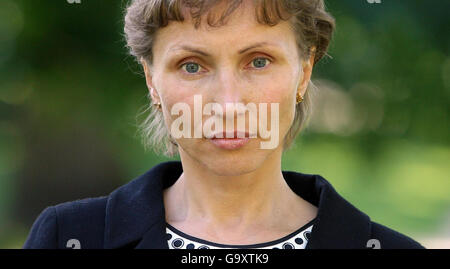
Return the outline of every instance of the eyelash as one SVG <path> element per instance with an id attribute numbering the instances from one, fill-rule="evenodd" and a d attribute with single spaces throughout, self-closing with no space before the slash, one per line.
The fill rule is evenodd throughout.
<path id="1" fill-rule="evenodd" d="M 273 60 L 267 57 L 263 56 L 258 56 L 254 58 L 253 58 L 250 63 L 251 64 L 255 59 L 259 59 L 259 58 L 268 60 L 269 64 L 262 68 L 252 68 L 257 71 L 261 71 L 265 69 L 267 69 L 265 68 L 273 63 Z M 201 67 L 199 68 L 203 68 L 201 64 L 194 60 L 190 60 L 185 62 L 179 66 L 179 69 L 182 69 L 186 64 L 193 63 L 197 64 Z M 192 73 L 184 72 L 185 74 L 190 75 L 197 75 L 201 74 L 199 72 L 195 73 Z"/>

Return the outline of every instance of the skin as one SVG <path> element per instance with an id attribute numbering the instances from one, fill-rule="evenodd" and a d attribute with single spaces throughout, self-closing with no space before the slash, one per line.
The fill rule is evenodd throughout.
<path id="1" fill-rule="evenodd" d="M 297 91 L 303 96 L 311 76 L 314 58 L 314 53 L 306 61 L 300 58 L 294 34 L 287 21 L 272 27 L 260 24 L 255 19 L 253 1 L 245 1 L 228 19 L 226 25 L 216 28 L 209 27 L 203 20 L 200 29 L 195 29 L 187 13 L 185 22 L 170 22 L 168 26 L 159 30 L 153 48 L 154 60 L 151 66 L 143 61 L 147 85 L 154 101 L 161 103 L 166 125 L 170 125 L 179 116 L 170 114 L 170 108 L 177 102 L 188 103 L 193 114 L 193 95 L 202 94 L 203 105 L 209 102 L 219 103 L 224 109 L 227 102 L 279 103 L 279 122 L 280 142 L 278 147 L 273 149 L 260 149 L 261 137 L 254 138 L 242 148 L 231 150 L 219 149 L 207 139 L 181 138 L 177 140 L 183 172 L 175 184 L 164 191 L 164 202 L 167 222 L 187 234 L 218 243 L 243 245 L 272 241 L 293 232 L 317 216 L 317 208 L 294 193 L 286 183 L 281 171 L 281 161 L 283 140 L 294 119 Z M 196 62 L 199 68 L 196 74 L 187 73 L 185 62 Z M 206 56 L 198 53 L 179 49 L 181 45 L 188 45 L 210 55 Z M 263 68 L 256 68 L 253 60 L 260 57 L 268 58 Z M 242 50 L 262 41 L 271 44 L 257 47 L 238 54 Z M 203 116 L 203 123 L 210 116 Z"/>

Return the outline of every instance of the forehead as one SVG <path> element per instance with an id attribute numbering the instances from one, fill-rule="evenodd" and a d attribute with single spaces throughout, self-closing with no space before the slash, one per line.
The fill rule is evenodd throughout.
<path id="1" fill-rule="evenodd" d="M 155 54 L 160 53 L 165 54 L 173 48 L 182 44 L 192 44 L 200 46 L 206 46 L 210 49 L 219 49 L 224 50 L 237 49 L 256 43 L 268 43 L 277 44 L 287 50 L 291 49 L 295 44 L 295 36 L 293 31 L 289 22 L 285 21 L 281 21 L 274 26 L 271 26 L 259 23 L 256 18 L 256 8 L 252 1 L 242 1 L 242 4 L 227 17 L 224 25 L 216 26 L 212 26 L 207 23 L 207 15 L 213 16 L 214 20 L 219 17 L 227 8 L 223 3 L 216 6 L 208 13 L 202 16 L 200 25 L 197 29 L 194 25 L 194 21 L 191 16 L 188 9 L 184 8 L 182 12 L 185 19 L 184 22 L 172 21 L 165 27 L 159 29 L 156 35 L 156 39 L 153 47 Z"/>

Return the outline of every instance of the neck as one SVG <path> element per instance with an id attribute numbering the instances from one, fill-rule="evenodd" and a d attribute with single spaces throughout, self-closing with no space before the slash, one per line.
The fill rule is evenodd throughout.
<path id="1" fill-rule="evenodd" d="M 211 227 L 215 230 L 228 231 L 251 230 L 257 227 L 276 227 L 281 222 L 286 221 L 286 217 L 293 214 L 293 209 L 302 199 L 290 189 L 283 177 L 281 167 L 281 150 L 272 153 L 256 170 L 247 173 L 236 175 L 218 175 L 184 153 L 180 152 L 183 168 L 183 172 L 177 181 L 167 192 L 165 196 L 165 202 L 169 210 L 168 219 L 173 222 L 186 223 Z"/>

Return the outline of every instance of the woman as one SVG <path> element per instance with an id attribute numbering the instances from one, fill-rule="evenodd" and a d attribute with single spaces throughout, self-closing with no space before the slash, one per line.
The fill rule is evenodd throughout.
<path id="1" fill-rule="evenodd" d="M 171 156 L 178 153 L 181 160 L 161 163 L 139 177 L 106 196 L 64 203 L 46 208 L 36 220 L 23 248 L 285 248 L 424 248 L 420 244 L 408 237 L 375 222 L 341 197 L 325 179 L 319 176 L 281 170 L 281 157 L 306 123 L 311 110 L 311 96 L 313 88 L 310 79 L 313 67 L 326 53 L 334 27 L 334 19 L 325 11 L 323 0 L 239 1 L 219 1 L 135 0 L 130 3 L 125 16 L 125 32 L 129 50 L 142 64 L 153 108 L 148 118 L 141 126 L 146 144 Z M 240 125 L 226 104 L 253 104 L 236 111 L 244 123 Z M 256 119 L 259 127 L 251 124 Z"/>

